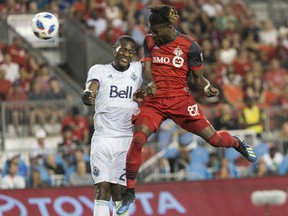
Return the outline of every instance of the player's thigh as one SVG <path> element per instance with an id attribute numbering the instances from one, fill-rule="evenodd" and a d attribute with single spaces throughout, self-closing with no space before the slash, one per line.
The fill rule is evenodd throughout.
<path id="1" fill-rule="evenodd" d="M 142 106 L 140 107 L 140 111 L 137 115 L 133 115 L 132 117 L 132 121 L 136 128 L 145 127 L 150 129 L 150 134 L 151 134 L 157 131 L 159 128 L 161 124 L 166 118 L 164 115 L 164 114 L 161 109 L 157 107 L 157 105 L 152 104 L 147 105 L 146 103 L 146 106 Z"/>
<path id="2" fill-rule="evenodd" d="M 107 138 L 99 136 L 93 136 L 91 141 L 90 160 L 91 172 L 94 183 L 95 184 L 106 181 L 108 182 L 109 178 L 109 170 L 111 165 L 110 163 L 112 159 L 112 157 L 110 153 L 110 145 L 107 144 Z"/>
<path id="3" fill-rule="evenodd" d="M 126 186 L 126 159 L 128 150 L 132 140 L 132 137 L 125 137 L 123 138 L 116 138 L 117 142 L 117 145 L 114 146 L 112 154 L 114 155 L 112 162 L 111 168 L 110 182 L 114 183 L 115 184 L 119 184 L 125 186 Z"/>
<path id="4" fill-rule="evenodd" d="M 98 136 L 93 136 L 91 145 L 90 160 L 92 176 L 94 183 L 98 183 L 104 181 L 111 182 L 109 183 L 117 184 L 126 185 L 126 168 L 125 170 L 126 164 L 126 160 L 127 152 L 132 141 L 132 137 L 120 137 L 110 138 Z"/>
<path id="5" fill-rule="evenodd" d="M 177 105 L 177 109 L 175 108 L 170 112 L 173 120 L 181 127 L 186 130 L 202 137 L 202 135 L 206 135 L 211 130 L 207 130 L 207 133 L 203 133 L 206 129 L 207 128 L 212 128 L 212 130 L 214 130 L 211 124 L 202 111 L 200 107 L 192 98 L 193 97 L 186 97 L 185 100 L 181 100 Z"/>

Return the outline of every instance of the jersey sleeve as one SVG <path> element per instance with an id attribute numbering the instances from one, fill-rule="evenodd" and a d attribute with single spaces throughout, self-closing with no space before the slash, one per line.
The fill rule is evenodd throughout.
<path id="1" fill-rule="evenodd" d="M 198 44 L 194 41 L 193 41 L 189 49 L 188 56 L 188 60 L 189 68 L 192 70 L 198 70 L 202 68 L 203 62 L 203 57 L 202 50 Z"/>
<path id="2" fill-rule="evenodd" d="M 141 62 L 147 61 L 151 61 L 152 60 L 151 55 L 151 49 L 149 47 L 149 38 L 146 36 L 143 42 L 143 47 L 144 53 L 142 59 L 141 57 Z"/>
<path id="3" fill-rule="evenodd" d="M 88 72 L 86 83 L 92 80 L 99 80 L 97 81 L 101 80 L 102 70 L 103 70 L 102 65 L 95 65 L 91 67 Z"/>

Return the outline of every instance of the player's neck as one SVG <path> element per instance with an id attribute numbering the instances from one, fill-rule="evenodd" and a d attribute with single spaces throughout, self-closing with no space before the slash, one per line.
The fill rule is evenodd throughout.
<path id="1" fill-rule="evenodd" d="M 125 71 L 129 68 L 130 64 L 128 64 L 128 66 L 124 68 L 119 66 L 120 65 L 115 64 L 115 62 L 112 62 L 111 64 L 113 67 L 114 68 L 118 71 L 122 71 L 121 72 Z"/>

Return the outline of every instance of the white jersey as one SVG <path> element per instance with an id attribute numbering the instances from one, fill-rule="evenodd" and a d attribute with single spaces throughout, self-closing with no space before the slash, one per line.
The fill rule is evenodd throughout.
<path id="1" fill-rule="evenodd" d="M 138 107 L 137 103 L 133 101 L 133 95 L 136 90 L 140 88 L 143 81 L 142 78 L 142 67 L 140 62 L 131 62 L 129 68 L 125 71 L 122 72 L 117 70 L 110 64 L 105 64 L 103 65 L 97 64 L 91 67 L 88 73 L 87 82 L 94 80 L 98 80 L 99 84 L 98 94 L 96 98 L 95 105 L 94 126 L 95 130 L 94 135 L 102 135 L 106 137 L 129 136 L 133 136 L 133 126 L 131 120 L 132 115 L 136 113 Z"/>

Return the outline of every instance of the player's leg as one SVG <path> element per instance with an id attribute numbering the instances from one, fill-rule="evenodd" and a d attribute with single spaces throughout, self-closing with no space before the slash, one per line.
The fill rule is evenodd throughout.
<path id="1" fill-rule="evenodd" d="M 95 184 L 95 194 L 94 205 L 93 216 L 110 216 L 109 203 L 109 202 L 111 195 L 111 186 L 109 182 L 100 182 L 102 183 Z"/>
<path id="2" fill-rule="evenodd" d="M 248 144 L 241 140 L 236 136 L 232 136 L 228 131 L 224 130 L 216 131 L 211 124 L 204 115 L 201 109 L 197 104 L 192 98 L 185 100 L 181 101 L 183 102 L 179 102 L 177 112 L 180 112 L 182 116 L 181 118 L 174 114 L 175 118 L 172 119 L 183 128 L 190 132 L 194 133 L 202 138 L 210 144 L 215 147 L 233 147 L 245 157 L 249 161 L 253 162 L 257 160 L 256 156 L 253 151 Z M 186 112 L 186 117 L 185 115 Z"/>
<path id="3" fill-rule="evenodd" d="M 109 180 L 110 180 L 109 176 L 110 172 L 110 164 L 113 158 L 110 153 L 110 143 L 108 139 L 104 137 L 94 135 L 91 141 L 90 162 L 92 178 L 94 182 L 95 188 L 95 196 L 93 216 L 110 216 L 109 203 L 111 196 L 111 186 Z"/>
<path id="4" fill-rule="evenodd" d="M 132 141 L 127 154 L 126 163 L 126 168 L 127 188 L 123 195 L 123 197 L 120 203 L 117 207 L 117 214 L 124 214 L 129 209 L 129 205 L 134 202 L 135 198 L 135 185 L 138 172 L 142 162 L 142 149 L 147 140 L 149 136 L 157 130 L 164 119 L 159 113 L 152 109 L 147 108 L 144 112 L 144 109 L 141 109 L 141 113 L 135 118 L 133 122 L 135 126 L 135 130 Z"/>
<path id="5" fill-rule="evenodd" d="M 112 192 L 113 207 L 113 212 L 112 216 L 118 216 L 118 214 L 116 212 L 116 208 L 119 204 L 122 198 L 122 195 L 126 189 L 126 187 L 122 185 L 116 184 L 112 184 L 112 189 L 111 193 Z M 123 214 L 120 216 L 129 216 L 129 210 L 127 211 Z"/>

